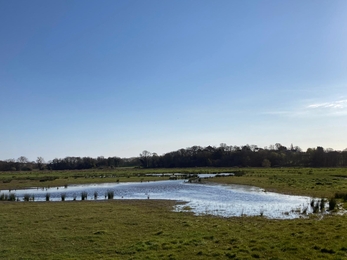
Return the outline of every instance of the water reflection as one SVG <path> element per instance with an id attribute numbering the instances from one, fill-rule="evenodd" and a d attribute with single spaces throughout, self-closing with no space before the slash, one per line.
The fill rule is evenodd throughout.
<path id="1" fill-rule="evenodd" d="M 26 194 L 34 197 L 36 201 L 45 201 L 48 193 L 50 201 L 61 201 L 63 193 L 66 201 L 73 200 L 81 200 L 84 191 L 87 200 L 104 200 L 107 196 L 108 191 L 114 192 L 114 199 L 163 199 L 183 201 L 188 203 L 176 206 L 175 211 L 184 211 L 188 209 L 197 214 L 209 214 L 226 217 L 246 215 L 251 216 L 262 215 L 269 218 L 279 218 L 283 219 L 300 217 L 300 213 L 306 210 L 310 213 L 310 198 L 301 196 L 293 196 L 267 192 L 259 188 L 239 185 L 202 184 L 194 183 L 187 183 L 183 180 L 173 180 L 169 181 L 146 182 L 140 183 L 113 183 L 82 185 L 76 185 L 63 187 L 30 189 L 13 191 L 19 200 L 23 200 Z"/>

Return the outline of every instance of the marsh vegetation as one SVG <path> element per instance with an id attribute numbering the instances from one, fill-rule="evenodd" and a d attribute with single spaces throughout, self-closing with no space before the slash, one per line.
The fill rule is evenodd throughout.
<path id="1" fill-rule="evenodd" d="M 185 258 L 194 259 L 257 259 L 347 259 L 347 245 L 344 238 L 347 225 L 346 216 L 334 213 L 338 209 L 346 209 L 347 179 L 347 172 L 345 168 L 209 168 L 175 169 L 126 169 L 49 172 L 44 171 L 34 172 L 12 172 L 0 173 L 0 181 L 1 189 L 11 190 L 10 195 L 0 194 L 0 219 L 1 244 L 0 259 L 34 259 L 51 258 L 68 259 L 77 258 L 94 259 L 100 257 L 104 259 L 179 259 Z M 236 172 L 235 176 L 211 179 L 207 181 L 225 184 L 243 184 L 256 186 L 268 191 L 307 196 L 314 198 L 313 207 L 302 208 L 303 213 L 316 207 L 318 212 L 306 218 L 286 220 L 272 220 L 260 215 L 253 217 L 221 218 L 208 215 L 194 216 L 187 206 L 183 212 L 173 212 L 172 209 L 177 206 L 177 202 L 171 201 L 143 200 L 106 200 L 102 203 L 93 200 L 83 201 L 77 199 L 78 193 L 73 196 L 76 201 L 10 203 L 6 200 L 16 200 L 14 188 L 32 186 L 47 187 L 59 186 L 66 187 L 78 183 L 98 183 L 113 180 L 142 182 L 167 179 L 169 177 L 145 176 L 154 173 L 176 173 L 174 172 L 199 173 Z M 55 179 L 40 182 L 41 178 L 51 174 Z M 320 214 L 324 207 L 334 214 Z M 103 197 L 103 194 L 96 194 L 96 198 Z M 11 182 L 3 181 L 12 178 Z"/>

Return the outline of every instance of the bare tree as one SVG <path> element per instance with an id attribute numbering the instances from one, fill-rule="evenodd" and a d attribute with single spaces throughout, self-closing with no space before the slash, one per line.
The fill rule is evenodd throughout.
<path id="1" fill-rule="evenodd" d="M 28 161 L 27 157 L 23 156 L 21 156 L 17 159 L 18 167 L 19 165 L 18 169 L 21 170 L 23 170 L 27 168 L 27 164 L 29 163 L 29 159 Z"/>
<path id="2" fill-rule="evenodd" d="M 39 170 L 43 170 L 45 162 L 44 158 L 42 157 L 37 157 L 36 163 Z"/>
<path id="3" fill-rule="evenodd" d="M 22 156 L 18 158 L 17 161 L 18 162 L 22 164 L 25 164 L 29 162 L 29 160 L 24 156 Z"/>
<path id="4" fill-rule="evenodd" d="M 142 165 L 144 168 L 148 168 L 150 159 L 152 154 L 149 151 L 145 150 L 140 154 L 140 161 Z"/>

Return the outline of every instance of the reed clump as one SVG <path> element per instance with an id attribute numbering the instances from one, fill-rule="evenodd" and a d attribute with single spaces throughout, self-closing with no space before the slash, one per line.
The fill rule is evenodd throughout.
<path id="1" fill-rule="evenodd" d="M 14 193 L 10 193 L 8 199 L 10 201 L 15 201 L 16 199 L 15 194 Z"/>
<path id="2" fill-rule="evenodd" d="M 320 201 L 319 207 L 321 212 L 323 212 L 325 209 L 325 200 L 323 197 Z"/>
<path id="3" fill-rule="evenodd" d="M 0 196 L 0 201 L 16 201 L 16 197 L 14 193 L 7 194 L 1 193 Z"/>
<path id="4" fill-rule="evenodd" d="M 2 193 L 1 195 L 0 193 L 0 200 L 3 201 L 8 200 L 8 195 Z"/>
<path id="5" fill-rule="evenodd" d="M 110 190 L 108 191 L 107 192 L 107 198 L 109 199 L 113 199 L 114 197 L 114 191 Z"/>
<path id="6" fill-rule="evenodd" d="M 30 195 L 28 194 L 24 194 L 23 199 L 24 201 L 28 202 L 30 199 Z"/>
<path id="7" fill-rule="evenodd" d="M 331 198 L 329 201 L 329 211 L 331 211 L 335 209 L 337 204 L 337 202 L 335 198 Z"/>
<path id="8" fill-rule="evenodd" d="M 87 192 L 83 191 L 81 194 L 81 200 L 87 200 L 87 196 L 88 196 Z"/>

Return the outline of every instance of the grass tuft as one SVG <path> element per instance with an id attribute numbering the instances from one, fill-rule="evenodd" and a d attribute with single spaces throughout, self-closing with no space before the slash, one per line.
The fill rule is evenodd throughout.
<path id="1" fill-rule="evenodd" d="M 325 209 L 325 200 L 323 197 L 320 201 L 320 206 L 319 204 L 320 210 L 322 213 Z"/>
<path id="2" fill-rule="evenodd" d="M 110 190 L 108 191 L 107 192 L 107 198 L 109 199 L 113 199 L 114 197 L 114 191 Z"/>
<path id="3" fill-rule="evenodd" d="M 10 193 L 8 197 L 8 200 L 11 201 L 15 201 L 16 199 L 15 194 L 14 193 Z"/>
<path id="4" fill-rule="evenodd" d="M 3 193 L 1 193 L 0 196 L 0 201 L 4 201 L 8 200 L 8 195 Z"/>
<path id="5" fill-rule="evenodd" d="M 30 199 L 30 195 L 28 194 L 24 194 L 23 199 L 24 201 L 28 202 Z"/>
<path id="6" fill-rule="evenodd" d="M 81 200 L 87 200 L 87 194 L 88 196 L 87 192 L 83 191 L 81 194 Z"/>
<path id="7" fill-rule="evenodd" d="M 15 195 L 14 193 L 6 194 L 2 193 L 1 195 L 0 193 L 0 201 L 15 201 L 16 199 Z"/>
<path id="8" fill-rule="evenodd" d="M 335 198 L 331 198 L 329 201 L 329 211 L 331 211 L 335 209 L 337 204 L 337 202 Z"/>

